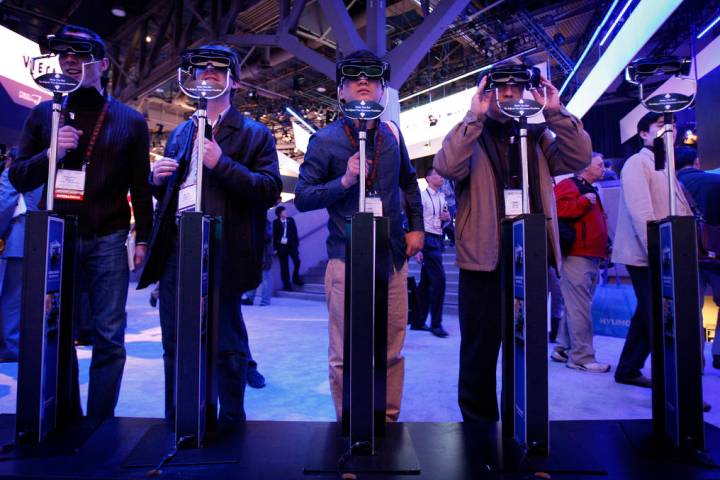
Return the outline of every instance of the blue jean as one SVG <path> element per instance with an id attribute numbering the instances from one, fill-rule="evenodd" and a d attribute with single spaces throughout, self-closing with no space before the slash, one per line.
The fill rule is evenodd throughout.
<path id="1" fill-rule="evenodd" d="M 242 315 L 240 302 L 241 294 L 234 292 L 229 285 L 226 289 L 220 284 L 218 331 L 218 393 L 220 405 L 219 422 L 233 422 L 245 419 L 244 400 L 248 362 L 250 358 L 247 332 Z M 168 257 L 160 279 L 160 320 L 162 335 L 163 355 L 165 379 L 165 417 L 173 420 L 175 412 L 174 388 L 176 352 L 176 319 L 177 257 L 177 237 L 173 237 L 168 244 Z"/>
<path id="2" fill-rule="evenodd" d="M 1 259 L 0 261 L 5 262 L 4 277 L 0 291 L 0 357 L 7 360 L 17 361 L 19 349 L 19 329 L 23 263 L 23 258 L 17 258 L 12 257 L 5 259 Z"/>
<path id="3" fill-rule="evenodd" d="M 259 291 L 261 296 L 260 306 L 270 305 L 272 294 L 273 286 L 272 269 L 262 270 L 262 282 L 256 290 L 245 292 L 245 296 L 252 302 L 253 302 Z"/>
<path id="4" fill-rule="evenodd" d="M 127 321 L 125 308 L 128 294 L 129 272 L 126 245 L 127 231 L 121 230 L 105 236 L 79 236 L 76 250 L 78 270 L 84 275 L 87 282 L 93 335 L 92 341 L 93 347 L 90 367 L 87 412 L 88 416 L 100 418 L 114 416 L 114 409 L 117 404 L 126 357 L 124 338 Z"/>

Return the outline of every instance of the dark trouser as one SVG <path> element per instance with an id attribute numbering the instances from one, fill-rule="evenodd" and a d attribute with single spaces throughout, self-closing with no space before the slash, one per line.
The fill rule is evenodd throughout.
<path id="1" fill-rule="evenodd" d="M 489 272 L 470 271 L 461 269 L 459 279 L 459 316 L 461 335 L 458 399 L 460 410 L 465 421 L 489 420 L 496 422 L 499 418 L 496 390 L 496 372 L 498 356 L 501 343 L 501 286 L 499 269 Z"/>
<path id="2" fill-rule="evenodd" d="M 436 328 L 441 326 L 446 283 L 446 279 L 444 267 L 442 261 L 443 243 L 442 236 L 433 234 L 426 233 L 425 238 L 424 246 L 422 250 L 423 256 L 423 261 L 421 271 L 421 280 L 418 288 L 419 318 L 423 325 L 429 312 L 431 316 L 431 328 Z"/>
<path id="3" fill-rule="evenodd" d="M 220 422 L 231 422 L 245 419 L 244 396 L 249 355 L 248 337 L 241 310 L 240 299 L 242 294 L 234 292 L 231 285 L 224 288 L 221 284 L 219 297 L 218 354 L 218 390 L 220 405 Z M 168 245 L 168 257 L 160 281 L 160 320 L 162 335 L 163 355 L 165 378 L 165 415 L 167 419 L 173 419 L 175 410 L 174 389 L 176 350 L 176 321 L 175 314 L 177 278 L 177 238 L 173 238 Z"/>
<path id="4" fill-rule="evenodd" d="M 278 245 L 278 256 L 281 268 L 281 276 L 284 287 L 291 287 L 289 271 L 289 258 L 291 258 L 293 262 L 293 274 L 292 278 L 293 282 L 298 283 L 299 279 L 299 275 L 300 261 L 297 247 L 289 247 L 286 245 Z"/>
<path id="5" fill-rule="evenodd" d="M 124 336 L 127 320 L 125 309 L 129 282 L 129 272 L 126 245 L 127 231 L 119 231 L 109 235 L 93 237 L 79 236 L 77 248 L 77 259 L 78 269 L 85 277 L 87 283 L 93 332 L 93 342 L 92 357 L 89 373 L 88 402 L 87 411 L 88 416 L 100 418 L 114 416 L 114 409 L 117 404 L 126 357 L 124 342 Z"/>
<path id="6" fill-rule="evenodd" d="M 648 267 L 642 267 L 627 265 L 627 269 L 630 275 L 635 295 L 637 299 L 637 305 L 631 320 L 630 325 L 624 346 L 614 375 L 617 380 L 628 379 L 639 376 L 651 349 L 650 315 L 651 309 L 651 279 Z"/>

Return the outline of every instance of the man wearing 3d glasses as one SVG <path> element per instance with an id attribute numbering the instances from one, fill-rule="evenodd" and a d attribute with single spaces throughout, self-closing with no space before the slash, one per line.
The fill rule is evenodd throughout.
<path id="1" fill-rule="evenodd" d="M 267 127 L 240 114 L 231 104 L 232 94 L 238 87 L 240 65 L 236 53 L 230 48 L 220 45 L 209 45 L 183 52 L 181 69 L 193 80 L 229 88 L 221 95 L 207 101 L 208 126 L 200 144 L 197 140 L 197 120 L 194 116 L 174 129 L 169 138 L 163 157 L 155 162 L 150 180 L 158 203 L 156 219 L 151 236 L 149 258 L 138 286 L 139 289 L 160 280 L 160 315 L 165 373 L 165 414 L 168 419 L 174 418 L 175 405 L 173 396 L 175 379 L 177 255 L 178 233 L 176 218 L 180 211 L 194 208 L 198 168 L 203 168 L 202 211 L 209 215 L 222 217 L 222 236 L 219 251 L 211 253 L 220 269 L 218 343 L 218 390 L 220 406 L 220 421 L 226 429 L 245 419 L 244 396 L 249 356 L 248 338 L 241 310 L 241 296 L 243 292 L 254 289 L 260 284 L 267 210 L 279 195 L 282 187 L 274 138 Z M 198 148 L 204 148 L 203 165 L 198 165 Z"/>
<path id="2" fill-rule="evenodd" d="M 404 377 L 404 359 L 401 352 L 405 336 L 408 308 L 407 283 L 407 257 L 414 255 L 422 248 L 424 232 L 422 204 L 414 168 L 411 163 L 403 140 L 395 123 L 368 121 L 367 168 L 366 189 L 368 200 L 382 209 L 382 214 L 390 219 L 390 237 L 392 261 L 388 291 L 387 383 L 387 421 L 396 421 L 399 416 Z M 359 193 L 359 171 L 358 122 L 345 118 L 340 118 L 314 134 L 311 138 L 297 182 L 295 204 L 300 211 L 326 208 L 329 214 L 327 246 L 329 260 L 325 276 L 325 288 L 329 314 L 329 370 L 330 386 L 337 417 L 341 419 L 343 387 L 343 332 L 344 324 L 346 219 L 358 211 Z M 346 102 L 364 100 L 379 103 L 389 76 L 389 66 L 370 51 L 360 50 L 350 54 L 337 63 L 336 76 L 339 100 Z M 406 211 L 410 233 L 403 232 L 401 210 L 404 199 L 408 207 Z"/>
<path id="3" fill-rule="evenodd" d="M 481 78 L 465 118 L 449 132 L 434 159 L 434 166 L 441 175 L 456 182 L 456 196 L 458 209 L 456 239 L 457 263 L 460 268 L 459 289 L 459 316 L 461 331 L 460 364 L 458 401 L 464 420 L 499 420 L 496 392 L 496 366 L 501 340 L 501 288 L 499 267 L 500 221 L 504 216 L 522 213 L 511 209 L 513 197 L 521 187 L 518 135 L 518 124 L 500 111 L 497 103 L 521 99 L 525 90 L 529 90 L 537 102 L 546 103 L 544 113 L 546 124 L 528 125 L 528 158 L 531 212 L 545 214 L 547 221 L 549 264 L 559 266 L 561 261 L 553 185 L 551 176 L 580 170 L 591 161 L 591 142 L 579 119 L 574 117 L 561 105 L 558 90 L 535 69 L 522 65 L 509 65 L 495 68 Z"/>
<path id="4" fill-rule="evenodd" d="M 126 322 L 125 308 L 129 278 L 126 243 L 130 219 L 127 192 L 131 193 L 136 226 L 135 266 L 143 263 L 152 221 L 151 193 L 146 179 L 149 173 L 149 136 L 146 122 L 141 114 L 108 95 L 104 88 L 103 77 L 109 66 L 104 43 L 96 33 L 82 27 L 65 26 L 60 34 L 48 36 L 48 49 L 58 55 L 63 73 L 81 82 L 81 86 L 65 98 L 58 138 L 56 186 L 54 208 L 60 214 L 78 215 L 79 237 L 77 246 L 78 274 L 83 276 L 91 287 L 89 291 L 90 307 L 94 329 L 92 359 L 90 366 L 87 415 L 99 418 L 113 416 L 119 393 L 126 356 L 124 337 Z M 20 141 L 18 158 L 9 171 L 11 183 L 21 192 L 30 191 L 47 183 L 51 122 L 51 102 L 47 101 L 34 108 L 27 119 Z M 45 208 L 45 194 L 39 208 Z"/>

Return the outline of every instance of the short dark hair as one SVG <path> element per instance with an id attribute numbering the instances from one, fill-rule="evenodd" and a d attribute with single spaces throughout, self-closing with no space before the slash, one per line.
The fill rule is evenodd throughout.
<path id="1" fill-rule="evenodd" d="M 286 210 L 286 207 L 282 206 L 284 205 L 280 205 L 275 208 L 275 216 L 279 218 L 281 213 Z"/>
<path id="2" fill-rule="evenodd" d="M 433 172 L 435 172 L 437 171 L 435 167 L 433 166 L 431 166 L 426 170 L 425 177 L 427 177 L 433 174 Z"/>
<path id="3" fill-rule="evenodd" d="M 648 132 L 650 127 L 653 123 L 657 122 L 658 119 L 663 117 L 663 113 L 652 112 L 648 112 L 638 121 L 637 126 L 637 130 L 638 136 L 642 132 Z M 673 123 L 675 123 L 677 118 L 673 114 Z"/>
<path id="4" fill-rule="evenodd" d="M 93 40 L 97 42 L 102 48 L 102 58 L 105 58 L 107 54 L 107 49 L 105 43 L 101 37 L 94 31 L 85 27 L 74 25 L 68 24 L 63 27 L 60 33 L 62 35 L 85 34 Z"/>
<path id="5" fill-rule="evenodd" d="M 692 165 L 698 157 L 698 152 L 694 147 L 686 146 L 679 146 L 675 148 L 675 166 L 678 170 Z"/>

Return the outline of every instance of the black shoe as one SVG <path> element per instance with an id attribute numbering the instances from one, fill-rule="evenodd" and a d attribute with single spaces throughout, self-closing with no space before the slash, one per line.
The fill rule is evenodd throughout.
<path id="1" fill-rule="evenodd" d="M 252 306 L 254 302 L 254 301 L 248 298 L 244 299 L 241 299 L 241 305 L 247 305 Z"/>
<path id="2" fill-rule="evenodd" d="M 258 389 L 265 387 L 266 381 L 264 376 L 258 372 L 257 368 L 249 368 L 247 372 L 247 383 L 250 387 Z"/>
<path id="3" fill-rule="evenodd" d="M 712 364 L 715 369 L 720 369 L 720 355 L 713 355 L 713 360 Z"/>
<path id="4" fill-rule="evenodd" d="M 433 335 L 440 338 L 444 338 L 448 336 L 448 333 L 441 327 L 443 326 L 440 326 L 432 328 L 431 327 L 430 331 Z"/>
<path id="5" fill-rule="evenodd" d="M 304 281 L 300 278 L 299 277 L 294 279 L 293 278 L 293 283 L 298 286 L 302 286 L 304 285 Z"/>
<path id="6" fill-rule="evenodd" d="M 424 331 L 429 331 L 430 329 L 427 325 L 423 324 L 421 326 L 417 326 L 411 325 L 410 328 L 411 330 Z"/>
<path id="7" fill-rule="evenodd" d="M 644 376 L 644 375 L 640 374 L 639 376 L 630 378 L 620 378 L 616 377 L 615 380 L 618 383 L 636 386 L 646 388 L 652 388 L 652 382 L 650 378 Z"/>
<path id="8" fill-rule="evenodd" d="M 283 290 L 288 291 L 292 291 L 293 289 L 292 285 L 288 284 L 283 286 Z"/>
<path id="9" fill-rule="evenodd" d="M 711 404 L 707 403 L 708 402 L 703 401 L 703 412 L 708 413 L 706 412 L 710 412 L 712 408 Z"/>
<path id="10" fill-rule="evenodd" d="M 86 336 L 79 336 L 73 343 L 77 346 L 91 346 L 92 344 L 92 340 L 90 337 Z"/>
<path id="11" fill-rule="evenodd" d="M 158 296 L 156 296 L 152 293 L 151 292 L 149 299 L 150 306 L 154 308 L 157 307 L 158 301 Z"/>

